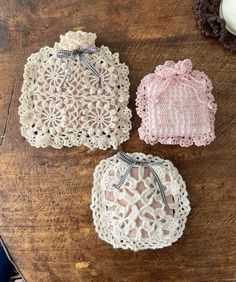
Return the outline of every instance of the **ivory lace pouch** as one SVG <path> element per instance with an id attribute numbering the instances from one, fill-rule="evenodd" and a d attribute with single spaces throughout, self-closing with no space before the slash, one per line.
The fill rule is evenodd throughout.
<path id="1" fill-rule="evenodd" d="M 93 213 L 93 219 L 95 227 L 99 237 L 110 244 L 115 248 L 130 249 L 136 251 L 146 249 L 156 249 L 168 246 L 179 239 L 182 235 L 190 208 L 185 183 L 177 170 L 170 161 L 140 153 L 127 154 L 123 152 L 118 152 L 117 154 L 107 159 L 101 161 L 95 170 L 93 183 L 91 208 Z"/>
<path id="2" fill-rule="evenodd" d="M 25 66 L 23 83 L 19 111 L 22 135 L 34 146 L 39 147 L 51 146 L 56 148 L 84 145 L 90 148 L 106 149 L 111 147 L 116 148 L 123 142 L 128 140 L 131 127 L 131 112 L 127 106 L 129 98 L 129 90 L 128 67 L 120 62 L 118 53 L 112 54 L 108 47 L 102 46 L 98 49 L 95 45 L 96 34 L 79 31 L 69 31 L 65 35 L 61 35 L 59 43 L 55 43 L 53 48 L 49 47 L 44 47 L 29 57 Z"/>
<path id="3" fill-rule="evenodd" d="M 141 139 L 150 144 L 160 143 L 165 144 L 178 144 L 181 146 L 187 147 L 194 144 L 198 146 L 207 145 L 213 141 L 215 137 L 214 126 L 216 107 L 212 93 L 212 84 L 210 80 L 204 73 L 197 70 L 192 70 L 192 65 L 191 60 L 187 59 L 176 63 L 166 60 L 165 64 L 157 67 L 154 73 L 149 74 L 143 78 L 138 88 L 136 102 L 138 115 L 141 117 L 142 121 L 139 133 Z"/>

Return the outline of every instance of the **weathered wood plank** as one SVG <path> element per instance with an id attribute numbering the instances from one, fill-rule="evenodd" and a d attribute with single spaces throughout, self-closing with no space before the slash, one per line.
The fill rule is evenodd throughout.
<path id="1" fill-rule="evenodd" d="M 3 237 L 17 263 L 28 280 L 33 282 L 82 281 L 229 281 L 236 281 L 236 223 L 235 193 L 236 176 L 235 172 L 236 142 L 235 98 L 236 86 L 236 55 L 222 48 L 215 40 L 203 37 L 197 28 L 192 10 L 192 0 L 110 1 L 81 0 L 33 1 L 2 0 L 0 6 L 0 135 L 4 135 L 5 141 L 0 144 L 0 233 Z M 130 140 L 121 146 L 122 150 L 159 154 L 171 159 L 178 168 L 186 181 L 192 208 L 184 235 L 180 240 L 171 247 L 157 251 L 144 251 L 136 253 L 128 251 L 114 250 L 96 236 L 92 223 L 91 212 L 89 208 L 93 169 L 100 160 L 113 154 L 114 150 L 102 151 L 97 150 L 91 151 L 84 147 L 59 150 L 49 148 L 41 150 L 31 147 L 20 135 L 17 111 L 22 79 L 23 67 L 27 57 L 33 52 L 46 45 L 52 46 L 62 32 L 81 29 L 96 32 L 98 36 L 97 45 L 107 45 L 115 52 L 120 52 L 120 58 L 130 66 L 131 95 L 130 106 L 133 111 L 133 127 Z M 139 140 L 137 130 L 140 124 L 140 120 L 135 112 L 135 92 L 141 78 L 167 59 L 176 60 L 189 57 L 195 67 L 206 72 L 213 81 L 215 98 L 218 104 L 218 110 L 216 118 L 216 141 L 206 148 L 169 146 L 160 145 L 150 146 Z M 86 267 L 76 268 L 76 262 Z"/>

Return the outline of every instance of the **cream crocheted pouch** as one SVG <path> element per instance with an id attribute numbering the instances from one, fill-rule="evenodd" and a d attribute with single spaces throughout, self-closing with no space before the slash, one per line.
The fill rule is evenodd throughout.
<path id="1" fill-rule="evenodd" d="M 101 239 L 109 243 L 115 248 L 130 249 L 136 251 L 146 249 L 153 249 L 162 248 L 170 245 L 181 237 L 185 226 L 186 220 L 190 210 L 185 183 L 177 170 L 170 161 L 140 153 L 127 154 L 123 152 L 118 152 L 117 154 L 107 159 L 101 161 L 94 171 L 94 180 L 92 192 L 92 200 L 91 207 L 96 231 Z"/>
<path id="2" fill-rule="evenodd" d="M 150 144 L 160 143 L 165 144 L 178 144 L 182 146 L 187 147 L 194 144 L 198 146 L 207 145 L 213 141 L 215 137 L 214 126 L 216 107 L 212 93 L 212 84 L 210 80 L 204 73 L 197 70 L 192 70 L 192 65 L 191 60 L 187 59 L 176 63 L 172 61 L 166 61 L 164 65 L 158 65 L 154 73 L 149 74 L 143 78 L 138 88 L 136 101 L 138 114 L 142 119 L 141 127 L 139 129 L 139 134 L 141 139 Z"/>
<path id="3" fill-rule="evenodd" d="M 128 67 L 120 62 L 118 53 L 112 54 L 108 47 L 103 46 L 99 48 L 95 47 L 96 34 L 79 31 L 75 32 L 71 31 L 60 37 L 60 42 L 55 44 L 53 48 L 45 47 L 30 56 L 27 61 L 24 71 L 24 79 L 20 101 L 19 111 L 22 135 L 35 147 L 44 147 L 51 146 L 55 148 L 77 146 L 82 144 L 90 148 L 106 149 L 111 147 L 116 148 L 123 142 L 128 140 L 131 127 L 131 112 L 127 106 L 129 98 L 129 90 Z"/>

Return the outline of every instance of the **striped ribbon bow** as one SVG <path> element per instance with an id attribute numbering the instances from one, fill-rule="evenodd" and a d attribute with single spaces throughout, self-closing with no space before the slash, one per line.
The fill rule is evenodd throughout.
<path id="1" fill-rule="evenodd" d="M 87 47 L 89 48 L 81 49 L 76 49 L 72 51 L 68 50 L 59 50 L 57 54 L 58 57 L 61 58 L 68 58 L 66 67 L 65 76 L 60 86 L 62 88 L 67 78 L 71 75 L 72 71 L 72 58 L 73 58 L 78 55 L 80 59 L 93 74 L 97 77 L 98 81 L 98 85 L 100 88 L 101 83 L 101 79 L 100 75 L 96 69 L 90 61 L 85 58 L 87 57 L 83 56 L 87 53 L 92 54 L 97 52 L 97 48 L 95 47 Z"/>
<path id="2" fill-rule="evenodd" d="M 162 183 L 158 175 L 154 169 L 153 169 L 152 165 L 162 165 L 164 162 L 164 160 L 160 162 L 151 161 L 147 160 L 138 160 L 133 158 L 129 156 L 125 153 L 123 151 L 119 151 L 117 154 L 118 157 L 123 161 L 129 165 L 127 169 L 123 175 L 121 177 L 117 185 L 116 184 L 116 188 L 120 189 L 121 187 L 125 182 L 132 168 L 136 166 L 141 166 L 149 168 L 150 171 L 153 175 L 155 183 L 158 185 L 162 199 L 162 200 L 164 204 L 167 209 L 170 209 L 168 204 Z"/>

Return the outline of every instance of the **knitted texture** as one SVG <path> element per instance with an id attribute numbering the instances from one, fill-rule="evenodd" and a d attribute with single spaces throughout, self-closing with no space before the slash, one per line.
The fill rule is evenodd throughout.
<path id="1" fill-rule="evenodd" d="M 125 182 L 119 190 L 116 185 L 127 168 L 127 164 L 115 155 L 107 159 L 102 160 L 95 170 L 93 183 L 91 208 L 93 213 L 93 219 L 96 231 L 101 239 L 109 243 L 115 248 L 130 249 L 136 251 L 146 249 L 156 249 L 168 246 L 179 239 L 182 235 L 190 208 L 185 183 L 177 170 L 169 160 L 165 160 L 162 165 L 152 165 L 159 177 L 165 189 L 165 193 L 170 209 L 165 208 L 161 197 L 159 188 L 155 182 L 149 168 L 141 166 L 136 166 L 132 168 Z M 150 155 L 145 155 L 141 153 L 128 154 L 136 159 L 159 162 L 163 159 Z"/>
<path id="2" fill-rule="evenodd" d="M 194 7 L 193 7 L 199 27 L 201 31 L 204 35 L 213 37 L 217 39 L 224 47 L 231 50 L 232 51 L 236 51 L 236 36 L 229 32 L 226 28 L 226 24 L 224 20 L 220 18 L 220 14 L 219 12 L 220 8 L 221 0 L 195 0 L 194 3 Z"/>
<path id="3" fill-rule="evenodd" d="M 112 54 L 108 47 L 102 46 L 93 54 L 84 54 L 85 59 L 89 60 L 101 77 L 101 86 L 98 88 L 98 82 L 96 77 L 77 56 L 70 58 L 72 60 L 71 73 L 61 88 L 61 85 L 64 79 L 67 68 L 67 62 L 68 58 L 58 58 L 58 51 L 62 49 L 72 51 L 78 49 L 84 49 L 95 45 L 96 34 L 79 31 L 75 32 L 70 31 L 64 35 L 61 35 L 59 43 L 55 43 L 54 48 L 45 47 L 29 57 L 25 66 L 24 73 L 24 80 L 20 100 L 21 104 L 19 110 L 22 135 L 29 141 L 31 145 L 38 147 L 44 147 L 51 146 L 57 148 L 65 146 L 69 147 L 82 144 L 90 148 L 95 148 L 106 149 L 111 147 L 116 148 L 123 142 L 128 140 L 131 127 L 131 112 L 127 106 L 129 98 L 129 90 L 128 67 L 124 64 L 120 63 L 118 53 Z"/>
<path id="4" fill-rule="evenodd" d="M 215 137 L 214 128 L 214 117 L 216 110 L 216 106 L 213 95 L 211 93 L 212 89 L 212 85 L 210 80 L 204 73 L 197 70 L 192 70 L 192 65 L 191 60 L 187 59 L 176 63 L 168 61 L 163 65 L 158 66 L 154 73 L 149 74 L 143 78 L 138 88 L 136 102 L 138 115 L 141 117 L 142 121 L 139 131 L 140 138 L 146 142 L 152 145 L 159 142 L 163 144 L 178 144 L 185 147 L 189 146 L 195 143 L 197 146 L 206 145 L 213 141 Z"/>

